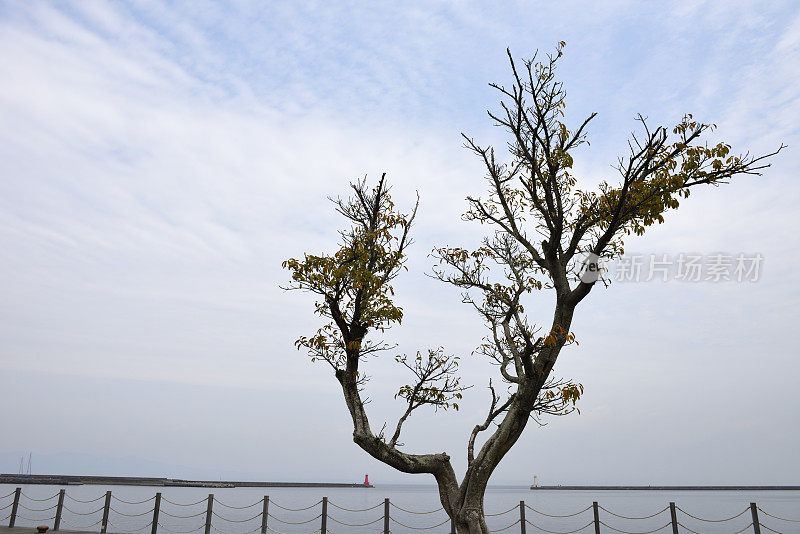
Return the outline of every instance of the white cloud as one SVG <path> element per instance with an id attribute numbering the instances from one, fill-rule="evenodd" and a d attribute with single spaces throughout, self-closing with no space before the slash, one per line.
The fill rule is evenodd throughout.
<path id="1" fill-rule="evenodd" d="M 578 154 L 578 169 L 592 180 L 610 176 L 609 168 L 639 110 L 657 121 L 674 120 L 687 110 L 718 121 L 722 137 L 760 152 L 796 139 L 798 10 L 729 13 L 716 4 L 679 9 L 660 20 L 661 5 L 639 13 L 622 1 L 607 10 L 519 5 L 499 14 L 468 3 L 443 4 L 432 15 L 427 8 L 338 10 L 320 7 L 196 4 L 190 12 L 156 3 L 86 3 L 68 10 L 41 3 L 5 7 L 0 16 L 0 157 L 3 173 L 0 183 L 0 367 L 5 371 L 153 381 L 248 388 L 291 394 L 299 389 L 325 391 L 337 402 L 335 383 L 293 349 L 292 340 L 316 327 L 307 298 L 281 292 L 283 258 L 333 248 L 339 223 L 325 197 L 346 193 L 348 179 L 388 172 L 399 204 L 408 207 L 419 189 L 422 203 L 410 274 L 398 283 L 399 297 L 407 312 L 403 327 L 392 334 L 407 350 L 440 345 L 466 355 L 481 335 L 480 324 L 458 301 L 458 293 L 425 277 L 430 247 L 476 241 L 478 228 L 459 221 L 464 195 L 482 191 L 480 164 L 460 147 L 460 129 L 503 146 L 482 113 L 496 98 L 484 83 L 507 78 L 502 56 L 507 45 L 518 55 L 568 40 L 563 72 L 575 117 L 597 109 L 602 113 L 590 130 L 592 146 Z M 592 295 L 575 322 L 581 347 L 565 354 L 558 371 L 587 385 L 585 415 L 529 436 L 497 478 L 522 483 L 533 468 L 530 451 L 593 435 L 599 450 L 612 450 L 617 442 L 606 426 L 614 417 L 642 430 L 644 443 L 660 431 L 651 414 L 684 419 L 677 432 L 693 432 L 712 420 L 686 406 L 709 379 L 718 382 L 715 394 L 739 407 L 754 352 L 763 371 L 781 385 L 798 369 L 790 358 L 797 335 L 791 325 L 798 292 L 785 286 L 797 260 L 797 238 L 791 231 L 799 189 L 791 177 L 798 159 L 790 149 L 764 177 L 696 195 L 645 239 L 631 242 L 639 250 L 762 251 L 766 256 L 765 280 L 750 287 L 621 285 Z M 477 386 L 450 428 L 427 415 L 409 426 L 409 445 L 463 450 L 463 438 L 484 406 L 484 363 L 467 360 L 465 378 Z M 372 362 L 376 418 L 391 416 L 398 406 L 388 402 L 399 380 L 384 362 Z M 737 415 L 717 407 L 720 443 L 734 433 Z M 762 429 L 779 424 L 797 398 L 759 423 Z M 529 308 L 547 320 L 548 298 Z M 555 467 L 583 482 L 566 459 Z"/>

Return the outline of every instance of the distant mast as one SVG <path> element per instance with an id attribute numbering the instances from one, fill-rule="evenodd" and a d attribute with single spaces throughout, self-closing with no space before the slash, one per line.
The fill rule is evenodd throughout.
<path id="1" fill-rule="evenodd" d="M 31 466 L 32 452 L 30 452 L 27 463 L 27 469 L 24 468 L 24 455 L 20 457 L 19 471 L 19 475 L 31 475 Z"/>

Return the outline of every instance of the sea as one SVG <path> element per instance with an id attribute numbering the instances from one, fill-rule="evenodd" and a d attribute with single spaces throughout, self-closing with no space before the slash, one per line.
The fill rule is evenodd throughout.
<path id="1" fill-rule="evenodd" d="M 327 532 L 334 534 L 384 533 L 384 499 L 390 501 L 390 533 L 450 533 L 449 521 L 441 508 L 436 487 L 432 485 L 376 485 L 372 488 L 200 488 L 78 485 L 70 486 L 23 485 L 15 526 L 53 525 L 59 490 L 66 489 L 61 529 L 100 532 L 106 491 L 111 491 L 111 503 L 107 527 L 109 533 L 151 533 L 155 493 L 162 493 L 157 532 L 164 534 L 204 533 L 209 493 L 214 495 L 210 533 L 215 534 L 240 534 L 261 533 L 264 497 L 268 497 L 267 532 L 281 534 L 308 534 L 321 531 L 322 498 L 327 497 Z M 564 534 L 575 532 L 594 533 L 593 502 L 597 501 L 601 532 L 641 534 L 652 532 L 672 533 L 669 504 L 674 501 L 680 533 L 736 534 L 754 532 L 750 503 L 756 502 L 762 533 L 800 533 L 800 491 L 765 491 L 533 490 L 526 486 L 492 486 L 485 494 L 487 522 L 492 532 L 522 533 L 520 507 L 524 501 L 526 534 L 542 532 Z M 15 485 L 0 485 L 0 525 L 8 525 Z"/>

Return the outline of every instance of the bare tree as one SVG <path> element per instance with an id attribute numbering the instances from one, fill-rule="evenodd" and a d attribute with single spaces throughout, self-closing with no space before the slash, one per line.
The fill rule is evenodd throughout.
<path id="1" fill-rule="evenodd" d="M 712 127 L 686 115 L 674 128 L 652 127 L 639 115 L 641 132 L 631 137 L 628 154 L 618 159 L 616 183 L 602 182 L 596 190 L 580 190 L 572 170 L 572 152 L 586 141 L 585 130 L 595 113 L 570 131 L 564 123 L 565 90 L 555 77 L 556 63 L 562 55 L 563 41 L 553 53 L 539 61 L 535 56 L 519 65 L 508 52 L 512 75 L 511 86 L 491 84 L 501 95 L 500 109 L 488 116 L 510 134 L 508 161 L 498 163 L 493 147 L 484 147 L 465 135 L 466 147 L 480 158 L 487 169 L 488 194 L 482 198 L 469 197 L 465 219 L 482 222 L 494 230 L 477 249 L 435 248 L 434 276 L 463 290 L 463 300 L 475 308 L 490 332 L 478 351 L 497 365 L 498 379 L 508 386 L 496 391 L 489 378 L 490 402 L 487 417 L 474 427 L 467 440 L 467 469 L 460 483 L 447 453 L 415 454 L 403 450 L 399 440 L 404 422 L 421 406 L 456 410 L 464 388 L 457 377 L 458 359 L 439 348 L 395 359 L 410 371 L 414 380 L 397 391 L 408 406 L 389 436 L 372 430 L 361 394 L 366 377 L 362 368 L 367 356 L 395 348 L 374 337 L 402 319 L 402 310 L 393 303 L 392 281 L 402 270 L 417 206 L 408 215 L 396 211 L 383 175 L 372 190 L 363 180 L 352 184 L 353 197 L 333 199 L 338 212 L 352 223 L 341 235 L 341 247 L 332 255 L 308 256 L 283 262 L 293 275 L 289 289 L 307 290 L 319 295 L 315 312 L 329 321 L 311 337 L 301 337 L 296 344 L 332 367 L 353 420 L 353 441 L 375 458 L 403 472 L 432 474 L 437 481 L 441 503 L 460 534 L 488 534 L 483 507 L 484 493 L 492 473 L 531 420 L 545 414 L 559 415 L 571 412 L 583 391 L 582 385 L 550 376 L 561 350 L 576 340 L 570 329 L 575 309 L 593 288 L 598 278 L 586 269 L 623 253 L 623 237 L 643 234 L 649 225 L 663 222 L 665 211 L 676 209 L 694 186 L 723 184 L 736 175 L 754 175 L 770 165 L 764 161 L 781 150 L 761 156 L 733 155 L 725 142 L 711 146 L 699 140 Z M 555 295 L 553 316 L 538 327 L 527 318 L 523 300 L 542 290 Z M 488 433 L 479 448 L 477 442 L 481 433 Z"/>

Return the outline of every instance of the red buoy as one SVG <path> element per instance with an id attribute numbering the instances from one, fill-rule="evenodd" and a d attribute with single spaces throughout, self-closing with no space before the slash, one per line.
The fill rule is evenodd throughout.
<path id="1" fill-rule="evenodd" d="M 369 486 L 370 485 L 368 477 L 368 474 L 366 474 L 365 477 L 364 485 L 367 486 Z"/>

